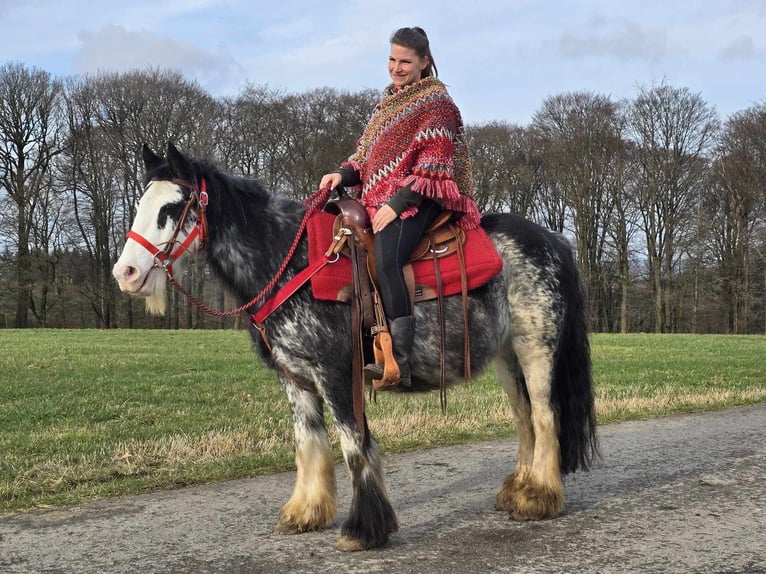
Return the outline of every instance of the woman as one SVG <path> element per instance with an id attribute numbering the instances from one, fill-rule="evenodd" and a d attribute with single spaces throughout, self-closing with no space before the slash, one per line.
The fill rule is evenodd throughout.
<path id="1" fill-rule="evenodd" d="M 376 106 L 352 156 L 335 172 L 322 176 L 319 188 L 361 186 L 361 200 L 370 214 L 375 241 L 376 271 L 382 303 L 388 320 L 394 355 L 400 370 L 400 386 L 411 386 L 409 359 L 414 340 L 415 320 L 402 268 L 418 242 L 443 209 L 453 211 L 458 226 L 468 229 L 478 226 L 481 217 L 473 197 L 473 187 L 468 150 L 464 142 L 463 126 L 460 113 L 442 82 L 437 79 L 437 71 L 426 34 L 420 27 L 398 29 L 392 36 L 388 68 L 392 83 L 385 88 L 382 98 Z M 383 365 L 367 365 L 364 370 L 368 378 L 382 379 Z"/>

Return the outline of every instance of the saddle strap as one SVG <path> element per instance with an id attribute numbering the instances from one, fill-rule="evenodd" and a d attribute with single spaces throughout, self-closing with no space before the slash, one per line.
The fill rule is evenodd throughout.
<path id="1" fill-rule="evenodd" d="M 354 414 L 361 437 L 362 444 L 365 440 L 365 410 L 364 387 L 364 373 L 363 324 L 363 315 L 359 276 L 359 254 L 355 240 L 348 242 L 351 252 L 353 279 L 352 283 L 353 295 L 351 303 L 352 308 L 352 397 Z"/>
<path id="2" fill-rule="evenodd" d="M 354 244 L 354 248 L 351 252 L 352 264 L 352 283 L 357 285 L 358 289 L 353 295 L 355 299 L 359 298 L 362 317 L 361 327 L 369 329 L 373 327 L 376 323 L 371 277 L 367 262 L 370 248 L 374 248 L 374 244 L 370 243 L 369 235 L 350 218 L 343 215 L 343 223 L 353 236 L 348 243 Z"/>
<path id="3" fill-rule="evenodd" d="M 444 297 L 443 292 L 443 284 L 438 257 L 433 257 L 437 295 L 440 335 L 440 396 L 441 410 L 445 414 L 447 405 L 446 382 L 446 345 Z M 462 242 L 457 240 L 457 254 L 461 278 L 461 288 L 464 328 L 464 376 L 466 381 L 470 381 L 471 375 L 470 342 L 468 310 L 468 283 Z M 430 232 L 429 236 L 433 244 L 434 238 Z M 455 230 L 454 226 L 450 225 L 451 230 Z"/>
<path id="4" fill-rule="evenodd" d="M 458 241 L 457 251 L 461 280 L 461 289 L 463 309 L 464 329 L 464 375 L 466 383 L 471 380 L 470 336 L 469 331 L 468 298 L 468 285 L 466 268 L 462 242 Z"/>
<path id="5" fill-rule="evenodd" d="M 445 319 L 444 306 L 443 285 L 439 261 L 438 257 L 433 257 L 438 306 L 438 316 L 440 332 L 440 381 L 439 385 L 440 393 L 440 402 L 442 414 L 446 414 L 447 399 L 446 390 L 446 355 L 445 332 Z M 433 241 L 433 236 L 430 232 L 429 234 Z"/>

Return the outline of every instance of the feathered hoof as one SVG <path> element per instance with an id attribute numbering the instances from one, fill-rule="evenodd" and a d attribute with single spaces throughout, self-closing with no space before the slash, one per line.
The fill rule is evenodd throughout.
<path id="1" fill-rule="evenodd" d="M 500 511 L 514 512 L 516 508 L 516 498 L 518 494 L 523 488 L 523 483 L 518 472 L 514 472 L 506 477 L 496 496 L 495 508 Z"/>
<path id="2" fill-rule="evenodd" d="M 352 552 L 368 550 L 385 545 L 387 541 L 382 544 L 378 545 L 365 544 L 362 540 L 354 539 L 343 536 L 339 540 L 336 545 L 337 549 L 344 552 Z"/>
<path id="3" fill-rule="evenodd" d="M 509 511 L 510 519 L 517 521 L 533 521 L 554 518 L 560 514 L 564 506 L 564 497 L 562 488 L 548 487 L 528 483 L 512 497 L 512 508 L 503 508 Z"/>
<path id="4" fill-rule="evenodd" d="M 275 529 L 278 534 L 289 535 L 293 535 L 316 531 L 324 527 L 326 524 L 325 520 L 316 519 L 306 522 L 300 522 L 292 518 L 281 516 L 279 521 L 276 526 Z"/>
<path id="5" fill-rule="evenodd" d="M 381 543 L 377 544 L 371 543 L 365 543 L 361 540 L 358 540 L 354 538 L 349 538 L 345 536 L 341 536 L 335 547 L 342 552 L 358 552 L 361 550 L 372 550 L 376 548 L 382 548 L 388 544 L 388 538 Z"/>

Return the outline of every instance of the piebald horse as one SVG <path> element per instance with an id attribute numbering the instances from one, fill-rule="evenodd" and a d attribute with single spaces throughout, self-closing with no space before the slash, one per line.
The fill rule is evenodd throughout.
<path id="1" fill-rule="evenodd" d="M 470 363 L 476 373 L 492 362 L 497 380 L 509 399 L 518 434 L 518 454 L 514 470 L 507 476 L 497 492 L 496 507 L 517 520 L 538 520 L 558 516 L 564 505 L 563 475 L 579 469 L 587 470 L 597 452 L 594 406 L 584 290 L 569 243 L 562 236 L 511 213 L 484 214 L 481 224 L 503 259 L 503 271 L 487 284 L 469 293 Z M 207 161 L 187 157 L 169 143 L 165 158 L 144 146 L 145 186 L 128 239 L 112 272 L 122 291 L 145 298 L 149 313 L 165 313 L 165 290 L 172 267 L 182 265 L 188 252 L 203 247 L 209 268 L 244 304 L 268 286 L 278 289 L 308 265 L 307 240 L 302 225 L 307 206 L 272 194 L 259 181 L 231 175 Z M 290 403 L 294 425 L 297 475 L 294 491 L 279 513 L 277 531 L 288 534 L 313 531 L 330 525 L 336 513 L 334 463 L 323 414 L 328 407 L 338 429 L 343 456 L 351 476 L 352 502 L 337 545 L 340 550 L 361 550 L 384 546 L 399 524 L 387 496 L 378 449 L 364 417 L 355 416 L 352 395 L 351 309 L 347 303 L 315 300 L 307 283 L 273 312 L 260 331 L 251 325 L 250 332 L 259 358 L 276 372 Z M 410 365 L 414 386 L 434 388 L 440 377 L 439 324 L 435 301 L 416 304 L 416 338 Z M 460 295 L 446 298 L 446 378 L 450 384 L 464 379 L 463 301 Z"/>

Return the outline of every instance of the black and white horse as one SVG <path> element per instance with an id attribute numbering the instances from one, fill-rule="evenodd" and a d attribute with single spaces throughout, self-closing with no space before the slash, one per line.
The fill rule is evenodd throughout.
<path id="1" fill-rule="evenodd" d="M 578 469 L 587 470 L 596 451 L 594 406 L 584 293 L 569 244 L 560 236 L 513 214 L 487 214 L 481 221 L 505 263 L 502 273 L 469 295 L 471 364 L 477 373 L 492 361 L 498 382 L 510 398 L 519 440 L 517 464 L 498 490 L 495 506 L 517 520 L 535 520 L 558 516 L 564 505 L 562 476 Z M 287 394 L 294 420 L 297 476 L 294 492 L 280 512 L 277 530 L 283 534 L 317 530 L 331 523 L 336 512 L 334 465 L 323 414 L 326 404 L 338 428 L 343 455 L 352 478 L 353 495 L 349 514 L 342 526 L 338 549 L 359 550 L 383 546 L 399 525 L 387 496 L 377 447 L 365 420 L 361 429 L 353 412 L 352 386 L 351 310 L 348 304 L 314 300 L 308 283 L 273 313 L 264 326 L 270 350 L 256 328 L 250 328 L 255 347 L 264 363 L 274 369 Z M 200 239 L 191 234 L 206 219 L 205 249 L 209 267 L 244 304 L 265 287 L 278 271 L 300 227 L 306 209 L 303 204 L 274 196 L 257 181 L 234 176 L 207 162 L 188 158 L 170 144 L 164 158 L 144 148 L 145 188 L 129 238 L 112 272 L 123 291 L 146 298 L 148 311 L 161 314 L 165 309 L 166 272 L 157 253 L 163 247 L 182 262 L 186 247 L 196 247 Z M 435 301 L 416 304 L 417 329 L 411 365 L 413 379 L 438 384 L 440 369 L 439 324 Z M 460 295 L 446 299 L 448 332 L 446 375 L 450 383 L 463 379 L 463 342 L 462 301 Z M 305 233 L 276 286 L 282 285 L 308 265 Z"/>

